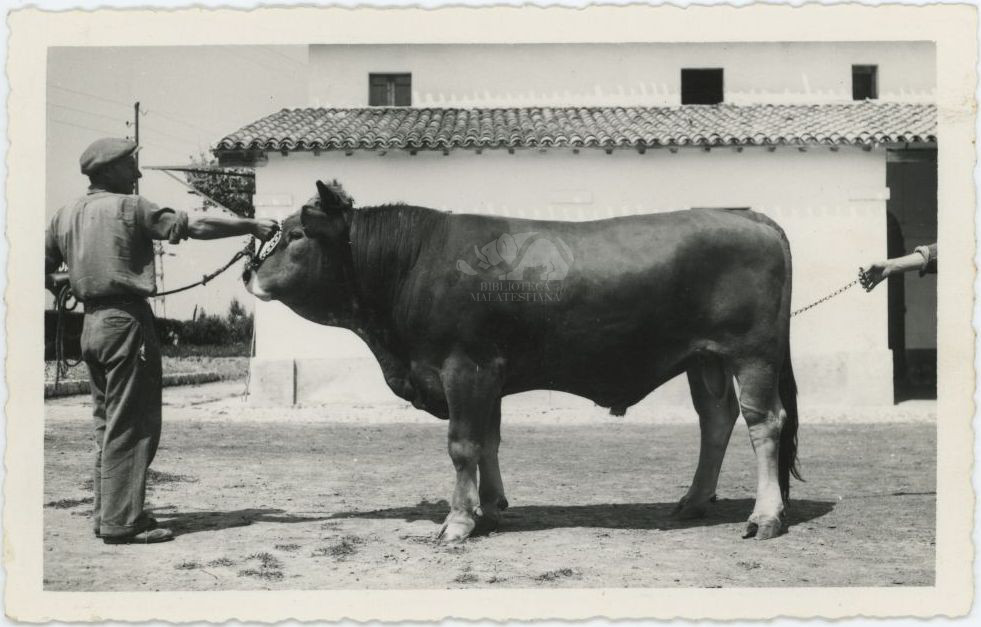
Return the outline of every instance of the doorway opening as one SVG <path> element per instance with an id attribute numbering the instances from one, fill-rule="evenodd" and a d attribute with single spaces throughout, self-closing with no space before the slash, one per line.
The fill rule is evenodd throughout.
<path id="1" fill-rule="evenodd" d="M 937 399 L 937 307 L 936 276 L 909 272 L 888 278 L 888 329 L 889 347 L 893 352 L 894 402 L 914 399 Z M 886 174 L 890 197 L 887 203 L 887 253 L 890 258 L 909 254 L 918 246 L 937 242 L 937 153 L 935 149 L 890 150 L 887 154 Z"/>

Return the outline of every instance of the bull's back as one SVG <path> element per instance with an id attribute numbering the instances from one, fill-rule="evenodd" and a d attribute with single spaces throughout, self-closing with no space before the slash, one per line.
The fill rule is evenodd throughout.
<path id="1" fill-rule="evenodd" d="M 780 311 L 774 303 L 788 281 L 783 234 L 750 211 L 692 210 L 581 222 L 559 222 L 462 215 L 451 216 L 446 245 L 424 264 L 432 291 L 428 314 L 438 313 L 442 321 L 427 328 L 444 342 L 488 344 L 508 362 L 512 391 L 545 387 L 579 393 L 603 404 L 632 403 L 631 395 L 646 395 L 649 386 L 676 375 L 692 352 L 703 348 L 722 349 L 754 327 L 773 323 Z M 532 275 L 508 278 L 505 270 L 513 269 L 537 246 L 537 258 L 522 268 Z M 504 247 L 502 262 L 491 258 L 495 248 Z M 506 233 L 517 243 L 495 244 Z M 637 389 L 622 390 L 639 378 L 644 380 Z"/>

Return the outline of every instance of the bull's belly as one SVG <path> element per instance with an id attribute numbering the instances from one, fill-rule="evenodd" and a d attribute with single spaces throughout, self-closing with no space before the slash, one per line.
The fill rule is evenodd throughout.
<path id="1" fill-rule="evenodd" d="M 542 355 L 535 359 L 506 359 L 504 393 L 511 394 L 535 390 L 549 390 L 570 393 L 587 399 L 603 407 L 624 410 L 640 401 L 661 385 L 684 371 L 688 359 L 693 352 L 687 347 L 673 347 L 654 350 L 576 352 L 565 350 Z"/>

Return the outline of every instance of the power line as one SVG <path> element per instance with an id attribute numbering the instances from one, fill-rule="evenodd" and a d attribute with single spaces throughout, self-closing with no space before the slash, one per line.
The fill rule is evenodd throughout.
<path id="1" fill-rule="evenodd" d="M 81 129 L 86 130 L 112 135 L 115 131 L 108 131 L 104 129 L 69 122 L 55 118 L 51 118 L 52 122 Z"/>
<path id="2" fill-rule="evenodd" d="M 124 120 L 120 120 L 120 118 L 116 117 L 89 111 L 61 104 L 49 102 L 46 106 L 54 107 L 93 116 L 108 119 L 117 122 L 125 122 Z"/>
<path id="3" fill-rule="evenodd" d="M 131 106 L 130 104 L 122 101 L 107 98 L 93 94 L 76 90 L 75 90 L 57 85 L 51 85 L 55 88 L 67 92 L 99 100 L 106 102 L 123 106 L 127 108 Z"/>
<path id="4" fill-rule="evenodd" d="M 208 133 L 219 134 L 217 130 L 204 127 L 182 120 L 176 117 L 155 108 L 153 109 L 146 110 L 146 113 L 151 114 L 158 115 L 173 122 Z"/>
<path id="5" fill-rule="evenodd" d="M 168 119 L 205 132 L 218 134 L 219 131 L 214 130 L 203 127 L 184 121 L 179 118 L 180 113 L 170 112 L 154 107 L 155 108 L 141 110 L 144 115 L 151 113 L 156 114 Z M 130 104 L 120 101 L 85 92 L 56 85 L 51 86 L 55 88 L 70 93 L 113 104 L 124 106 L 130 108 Z M 63 108 L 68 108 L 83 113 L 88 113 L 102 117 L 109 117 L 79 109 L 75 109 L 62 104 L 50 103 L 51 105 Z M 185 138 L 186 141 L 191 141 Z"/>

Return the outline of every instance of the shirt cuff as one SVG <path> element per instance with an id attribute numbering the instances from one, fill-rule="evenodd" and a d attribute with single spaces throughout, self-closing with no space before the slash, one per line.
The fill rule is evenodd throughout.
<path id="1" fill-rule="evenodd" d="M 922 262 L 919 269 L 919 275 L 923 277 L 926 273 L 930 262 L 930 251 L 928 246 L 919 246 L 914 249 L 914 252 L 919 253 L 923 258 Z"/>
<path id="2" fill-rule="evenodd" d="M 174 224 L 170 231 L 168 240 L 170 244 L 178 244 L 179 242 L 188 238 L 188 225 L 189 219 L 187 213 L 183 211 L 176 211 L 176 219 Z"/>

